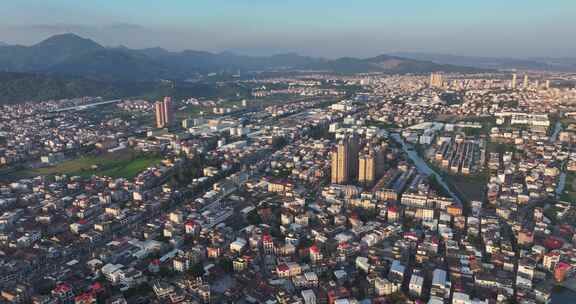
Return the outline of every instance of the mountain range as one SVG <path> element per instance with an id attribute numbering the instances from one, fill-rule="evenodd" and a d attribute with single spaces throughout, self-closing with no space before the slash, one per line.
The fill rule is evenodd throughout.
<path id="1" fill-rule="evenodd" d="M 229 76 L 238 72 L 251 78 L 254 72 L 285 72 L 318 71 L 343 74 L 377 72 L 393 74 L 443 72 L 481 72 L 508 69 L 552 70 L 557 71 L 576 71 L 576 58 L 536 58 L 520 59 L 465 56 L 425 53 L 395 53 L 367 58 L 344 57 L 335 59 L 312 57 L 291 53 L 268 56 L 252 56 L 240 55 L 230 52 L 215 53 L 192 50 L 176 52 L 161 48 L 133 49 L 125 47 L 106 47 L 92 40 L 73 34 L 54 35 L 32 46 L 10 45 L 0 41 L 0 103 L 41 100 L 92 95 L 98 95 L 106 97 L 151 96 L 168 93 L 166 83 L 158 80 L 172 80 L 176 84 L 176 91 L 168 92 L 188 96 L 218 94 L 208 80 L 193 85 L 188 79 L 207 79 L 200 76 L 223 72 Z"/>
<path id="2" fill-rule="evenodd" d="M 50 37 L 32 46 L 6 45 L 0 46 L 0 71 L 27 73 L 42 73 L 71 76 L 85 76 L 99 79 L 114 80 L 143 81 L 163 79 L 185 79 L 195 75 L 226 71 L 233 72 L 270 71 L 277 70 L 312 70 L 339 73 L 360 73 L 373 72 L 396 73 L 427 73 L 435 71 L 452 72 L 471 72 L 482 71 L 478 68 L 447 64 L 439 64 L 426 60 L 409 59 L 398 56 L 382 55 L 364 59 L 348 57 L 328 59 L 304 56 L 292 53 L 263 57 L 245 56 L 228 52 L 218 53 L 190 50 L 172 52 L 161 48 L 133 49 L 122 47 L 105 47 L 93 41 L 74 34 L 62 34 Z"/>
<path id="3" fill-rule="evenodd" d="M 572 58 L 561 58 L 541 57 L 520 59 L 516 58 L 496 57 L 466 56 L 442 54 L 430 53 L 404 52 L 398 52 L 391 55 L 423 61 L 431 61 L 440 64 L 459 65 L 486 69 L 509 70 L 515 69 L 528 70 L 548 71 L 569 72 L 576 72 L 576 57 Z"/>

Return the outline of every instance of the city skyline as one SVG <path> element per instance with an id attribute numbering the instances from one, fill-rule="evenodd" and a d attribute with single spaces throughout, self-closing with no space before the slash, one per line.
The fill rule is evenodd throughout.
<path id="1" fill-rule="evenodd" d="M 0 303 L 45 304 L 216 303 L 383 304 L 576 304 L 576 56 L 573 36 L 575 4 L 559 0 L 552 5 L 535 0 L 483 1 L 376 1 L 152 0 L 20 0 L 0 5 L 0 130 Z"/>
<path id="2" fill-rule="evenodd" d="M 567 38 L 575 21 L 570 17 L 575 5 L 567 1 L 557 1 L 553 6 L 537 1 L 485 1 L 481 3 L 460 3 L 456 1 L 444 1 L 440 3 L 428 3 L 421 1 L 409 1 L 405 3 L 382 3 L 367 0 L 360 5 L 353 5 L 339 1 L 306 3 L 297 0 L 287 3 L 274 3 L 262 1 L 203 1 L 197 2 L 173 1 L 169 4 L 157 1 L 142 3 L 133 1 L 86 3 L 58 0 L 47 3 L 34 0 L 0 4 L 5 17 L 0 23 L 0 42 L 28 45 L 54 34 L 72 32 L 88 37 L 109 46 L 125 45 L 132 48 L 163 47 L 172 50 L 190 49 L 212 51 L 231 51 L 251 55 L 265 55 L 289 52 L 296 52 L 306 55 L 328 57 L 353 56 L 371 56 L 383 53 L 404 52 L 429 52 L 462 55 L 501 57 L 569 57 L 576 49 L 576 42 Z M 139 9 L 131 9 L 137 4 Z"/>

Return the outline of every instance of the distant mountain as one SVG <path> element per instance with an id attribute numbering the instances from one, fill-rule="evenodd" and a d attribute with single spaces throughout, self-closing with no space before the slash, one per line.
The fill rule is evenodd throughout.
<path id="1" fill-rule="evenodd" d="M 437 64 L 429 61 L 425 61 L 408 59 L 396 56 L 384 55 L 380 55 L 375 57 L 364 59 L 360 59 L 348 57 L 340 58 L 335 60 L 323 62 L 315 68 L 329 70 L 337 72 L 346 73 L 381 72 L 398 74 L 413 73 L 427 73 L 436 71 L 449 72 L 481 72 L 484 70 L 474 68 L 444 64 Z"/>
<path id="2" fill-rule="evenodd" d="M 89 76 L 106 80 L 115 80 L 119 79 L 123 80 L 142 81 L 175 76 L 168 68 L 152 60 L 147 56 L 130 51 L 103 48 L 89 52 L 70 56 L 65 60 L 51 66 L 47 70 L 48 72 L 61 75 L 74 75 Z"/>
<path id="3" fill-rule="evenodd" d="M 293 53 L 276 55 L 265 57 L 255 57 L 239 55 L 228 52 L 217 54 L 199 51 L 185 51 L 178 53 L 172 53 L 162 49 L 147 49 L 140 51 L 168 67 L 181 68 L 202 72 L 211 72 L 224 69 L 233 70 L 268 70 L 273 69 L 314 70 L 338 73 L 357 73 L 378 72 L 401 73 L 428 73 L 434 71 L 441 71 L 480 72 L 480 69 L 436 64 L 432 62 L 420 61 L 385 55 L 364 59 L 345 57 L 332 60 L 298 55 Z"/>
<path id="4" fill-rule="evenodd" d="M 21 72 L 28 71 L 43 71 L 47 70 L 52 66 L 63 62 L 74 56 L 103 49 L 105 48 L 91 40 L 83 38 L 73 34 L 65 34 L 53 36 L 39 43 L 29 47 L 23 46 L 7 46 L 0 48 L 0 70 Z"/>
<path id="5" fill-rule="evenodd" d="M 488 69 L 521 69 L 532 70 L 555 71 L 576 71 L 576 58 L 529 58 L 525 59 L 509 58 L 470 56 L 449 55 L 445 54 L 425 53 L 402 52 L 394 53 L 395 55 L 416 60 L 431 61 L 440 64 L 448 64 L 462 66 L 467 66 Z"/>
<path id="6" fill-rule="evenodd" d="M 4 42 L 0 41 L 0 47 L 7 46 L 8 46 L 8 44 Z"/>
<path id="7" fill-rule="evenodd" d="M 227 71 L 231 72 L 242 71 L 291 70 L 319 70 L 338 73 L 388 72 L 393 73 L 427 73 L 433 71 L 463 71 L 473 72 L 479 69 L 434 63 L 429 61 L 408 59 L 396 56 L 388 56 L 384 55 L 366 59 L 351 58 L 347 57 L 333 60 L 303 56 L 291 53 L 264 57 L 243 56 L 228 52 L 218 53 L 190 50 L 179 52 L 171 52 L 161 48 L 152 48 L 135 50 L 124 47 L 107 48 L 93 41 L 74 34 L 55 35 L 33 46 L 8 46 L 0 47 L 0 70 L 12 72 L 28 72 L 75 76 L 89 76 L 93 78 L 108 80 L 140 81 L 166 79 L 185 79 L 198 74 Z"/>
<path id="8" fill-rule="evenodd" d="M 532 60 L 544 63 L 547 67 L 553 70 L 576 72 L 576 57 L 553 58 L 539 57 L 537 58 L 531 58 L 531 61 Z"/>

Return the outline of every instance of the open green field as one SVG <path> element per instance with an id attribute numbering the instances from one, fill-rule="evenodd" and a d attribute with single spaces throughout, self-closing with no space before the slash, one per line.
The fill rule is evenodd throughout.
<path id="1" fill-rule="evenodd" d="M 221 102 L 217 105 L 204 107 L 205 106 L 187 105 L 175 111 L 174 116 L 178 120 L 201 117 L 208 118 L 220 115 L 213 113 L 213 108 L 232 108 L 236 106 L 241 110 L 242 99 L 238 98 L 234 98 Z M 257 106 L 262 107 L 273 105 L 290 103 L 304 99 L 303 96 L 286 94 L 276 94 L 278 95 L 254 98 L 246 98 L 249 107 L 253 107 Z M 153 119 L 153 117 L 149 119 Z"/>
<path id="2" fill-rule="evenodd" d="M 453 175 L 445 173 L 444 172 L 443 177 L 448 183 L 453 185 L 457 193 L 466 201 L 479 200 L 483 200 L 486 189 L 486 184 L 488 180 L 488 174 L 483 172 L 474 175 L 470 175 L 466 176 L 462 175 Z"/>
<path id="3" fill-rule="evenodd" d="M 488 141 L 487 146 L 487 152 L 490 153 L 497 153 L 512 152 L 516 151 L 516 146 L 513 144 L 507 143 L 503 143 L 492 141 Z"/>
<path id="4" fill-rule="evenodd" d="M 196 118 L 202 116 L 201 113 L 203 113 L 203 115 L 208 116 L 212 114 L 212 108 L 210 107 L 204 107 L 192 105 L 187 105 L 183 109 L 179 109 L 174 112 L 174 116 L 177 120 L 181 120 L 191 118 Z M 150 119 L 154 120 L 154 117 Z"/>
<path id="5" fill-rule="evenodd" d="M 442 176 L 443 179 L 450 185 L 452 190 L 462 199 L 467 202 L 475 200 L 483 201 L 486 190 L 486 185 L 490 176 L 487 171 L 484 171 L 469 175 L 453 174 L 447 172 L 436 166 L 433 162 L 427 161 L 428 165 L 435 171 Z"/>
<path id="6" fill-rule="evenodd" d="M 420 156 L 424 159 L 430 168 L 439 174 L 443 178 L 445 182 L 449 184 L 452 191 L 456 194 L 463 200 L 467 202 L 475 200 L 483 201 L 486 190 L 486 185 L 489 179 L 489 173 L 485 170 L 468 175 L 456 174 L 452 174 L 437 166 L 437 164 L 431 161 L 427 154 L 427 150 L 421 145 L 416 145 L 416 150 Z"/>
<path id="7" fill-rule="evenodd" d="M 84 156 L 76 159 L 65 161 L 54 166 L 42 168 L 26 170 L 18 173 L 19 175 L 26 176 L 51 175 L 61 174 L 76 175 L 87 177 L 94 175 L 107 176 L 114 178 L 132 178 L 148 167 L 158 164 L 163 159 L 158 155 L 146 154 L 129 149 L 92 156 Z"/>
<path id="8" fill-rule="evenodd" d="M 567 202 L 576 202 L 576 173 L 569 172 L 568 174 L 567 172 L 565 183 L 565 187 L 563 192 L 560 197 L 560 200 Z"/>
<path id="9" fill-rule="evenodd" d="M 221 103 L 213 107 L 211 106 L 206 107 L 194 105 L 187 105 L 175 111 L 174 115 L 177 120 L 187 119 L 189 118 L 208 117 L 215 116 L 212 109 L 221 107 L 226 108 L 228 107 L 239 106 L 241 105 L 241 100 L 230 100 Z"/>

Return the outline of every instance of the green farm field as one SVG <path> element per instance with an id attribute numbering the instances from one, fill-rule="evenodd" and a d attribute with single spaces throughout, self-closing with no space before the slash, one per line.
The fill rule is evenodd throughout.
<path id="1" fill-rule="evenodd" d="M 126 178 L 131 179 L 147 168 L 160 163 L 162 159 L 159 155 L 151 154 L 146 154 L 129 149 L 123 150 L 91 156 L 84 156 L 57 164 L 53 166 L 41 168 L 24 170 L 15 174 L 25 177 L 28 176 L 49 175 L 66 174 L 87 177 L 94 175 L 107 176 L 114 178 Z"/>

